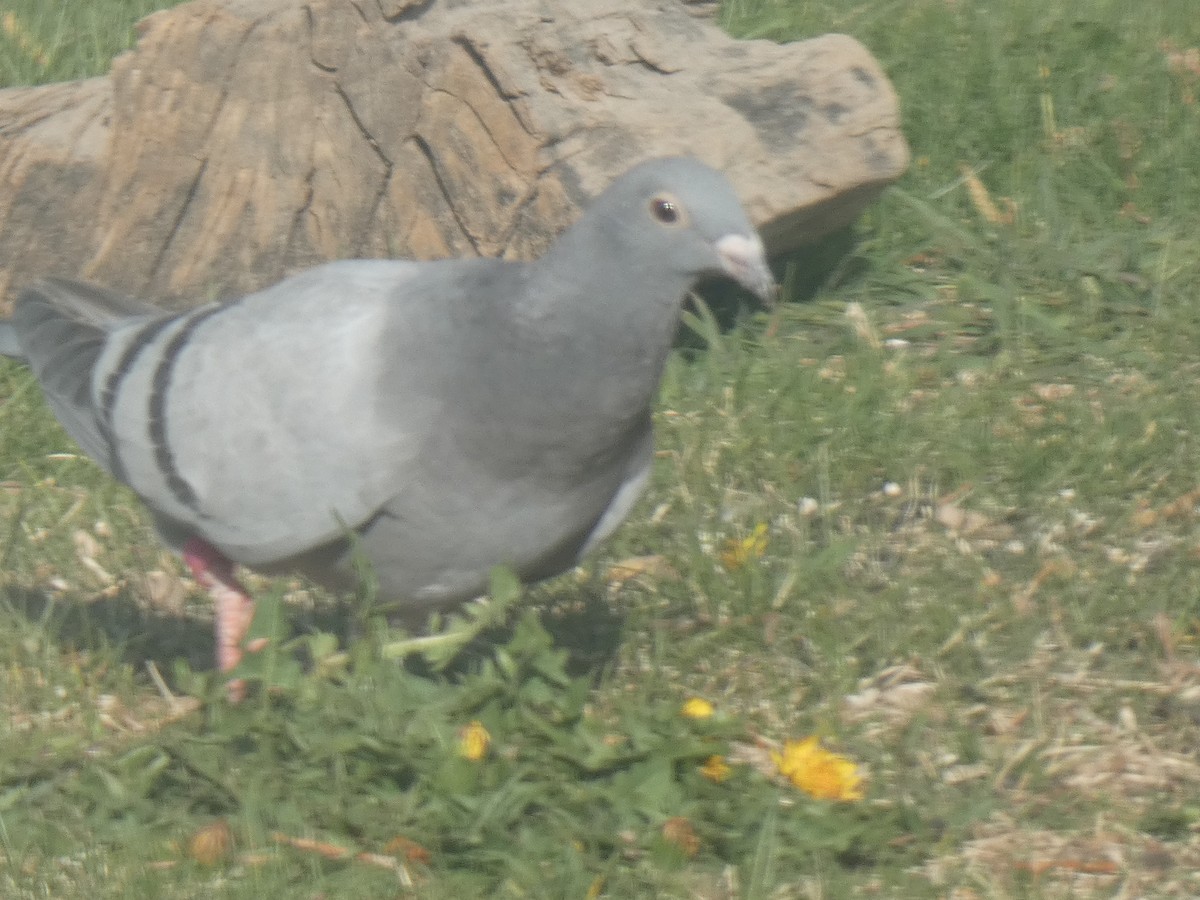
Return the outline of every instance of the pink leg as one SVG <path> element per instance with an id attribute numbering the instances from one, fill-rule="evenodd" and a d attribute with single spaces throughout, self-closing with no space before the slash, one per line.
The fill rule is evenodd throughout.
<path id="1" fill-rule="evenodd" d="M 243 654 L 242 645 L 254 616 L 254 602 L 233 574 L 233 564 L 218 551 L 203 540 L 193 537 L 186 542 L 183 551 L 183 558 L 194 578 L 212 597 L 215 608 L 215 631 L 217 664 L 220 671 L 228 672 L 238 664 Z M 228 685 L 229 698 L 234 702 L 241 700 L 246 692 L 243 679 L 232 679 Z"/>

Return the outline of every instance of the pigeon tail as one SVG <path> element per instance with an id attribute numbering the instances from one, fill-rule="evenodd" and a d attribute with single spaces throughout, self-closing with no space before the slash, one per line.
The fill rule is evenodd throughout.
<path id="1" fill-rule="evenodd" d="M 18 298 L 12 320 L 0 324 L 0 354 L 9 355 L 6 340 L 18 345 L 15 356 L 28 364 L 41 384 L 46 400 L 67 432 L 91 458 L 112 472 L 110 444 L 96 417 L 92 395 L 94 368 L 105 348 L 110 330 L 138 316 L 163 315 L 162 311 L 143 303 L 93 285 L 56 278 L 46 278 L 23 290 Z"/>

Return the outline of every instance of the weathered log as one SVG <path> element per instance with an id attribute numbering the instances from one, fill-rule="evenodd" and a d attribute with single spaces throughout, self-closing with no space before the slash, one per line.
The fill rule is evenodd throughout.
<path id="1" fill-rule="evenodd" d="M 677 0 L 235 0 L 196 0 L 142 20 L 137 48 L 115 59 L 110 76 L 73 83 L 0 91 L 0 297 L 41 274 L 80 275 L 141 296 L 188 302 L 265 285 L 300 267 L 330 258 L 357 256 L 535 255 L 609 179 L 639 159 L 669 153 L 691 153 L 728 172 L 773 253 L 789 251 L 852 221 L 908 164 L 894 91 L 872 56 L 852 38 L 832 34 L 788 45 L 732 39 Z"/>

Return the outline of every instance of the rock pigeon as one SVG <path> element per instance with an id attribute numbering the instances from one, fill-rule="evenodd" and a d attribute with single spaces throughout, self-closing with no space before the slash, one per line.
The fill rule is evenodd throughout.
<path id="1" fill-rule="evenodd" d="M 135 491 L 151 513 L 164 542 L 177 550 L 216 603 L 217 665 L 226 672 L 240 661 L 254 606 L 233 572 L 235 563 L 269 573 L 300 572 L 336 590 L 352 586 L 358 552 L 372 564 L 381 594 L 418 611 L 468 600 L 484 592 L 494 566 L 508 566 L 527 583 L 564 572 L 619 526 L 645 485 L 652 461 L 651 408 L 686 296 L 701 277 L 730 278 L 769 303 L 775 287 L 761 241 L 725 176 L 690 157 L 670 157 L 639 164 L 611 184 L 539 260 L 527 263 L 489 259 L 427 261 L 347 260 L 320 265 L 242 298 L 173 314 L 95 286 L 57 278 L 40 281 L 20 293 L 11 321 L 0 323 L 0 349 L 28 363 L 59 421 L 90 458 Z"/>

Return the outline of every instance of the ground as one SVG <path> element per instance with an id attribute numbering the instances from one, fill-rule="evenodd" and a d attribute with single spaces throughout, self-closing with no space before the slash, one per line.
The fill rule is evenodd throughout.
<path id="1" fill-rule="evenodd" d="M 368 593 L 338 603 L 296 582 L 253 582 L 264 608 L 256 629 L 277 639 L 251 672 L 252 699 L 230 708 L 210 674 L 209 610 L 174 558 L 160 550 L 136 501 L 75 453 L 19 366 L 0 367 L 0 894 L 25 897 L 355 896 L 818 897 L 1192 897 L 1200 895 L 1200 424 L 1194 411 L 1200 339 L 1200 156 L 1200 24 L 1189 0 L 1046 5 L 1022 0 L 991 9 L 958 0 L 831 2 L 729 0 L 721 19 L 736 35 L 784 40 L 842 30 L 870 46 L 897 84 L 913 168 L 845 237 L 784 263 L 785 303 L 721 334 L 702 313 L 690 315 L 691 345 L 671 359 L 657 414 L 659 451 L 653 486 L 626 526 L 588 566 L 519 598 L 498 582 L 508 615 L 441 672 L 393 660 L 406 648 Z M 0 6 L 1 73 L 9 84 L 97 72 L 129 39 L 134 4 L 41 4 L 29 0 Z M 814 734 L 827 754 L 793 766 L 795 742 Z"/>

